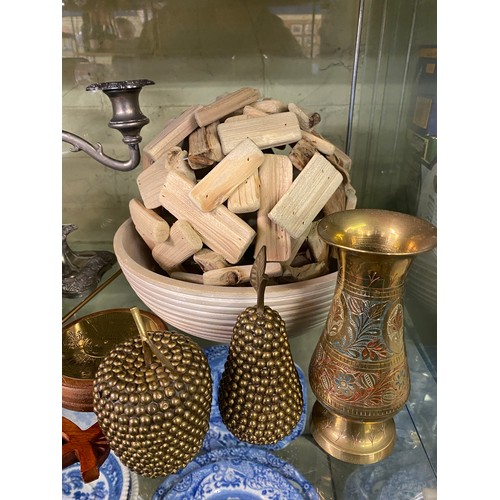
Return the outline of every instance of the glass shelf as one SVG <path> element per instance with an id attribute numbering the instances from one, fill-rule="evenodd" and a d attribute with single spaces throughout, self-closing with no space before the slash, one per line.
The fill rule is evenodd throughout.
<path id="1" fill-rule="evenodd" d="M 435 375 L 431 371 L 418 346 L 419 337 L 414 324 L 406 324 L 406 343 L 411 381 L 411 393 L 406 405 L 395 417 L 397 440 L 393 453 L 381 462 L 368 465 L 354 465 L 342 462 L 326 454 L 315 442 L 309 430 L 309 418 L 315 398 L 307 383 L 307 419 L 303 434 L 275 454 L 295 467 L 316 489 L 322 499 L 347 500 L 389 498 L 421 499 L 425 487 L 430 496 L 437 483 L 437 449 L 436 445 L 437 423 L 436 405 L 437 401 L 437 387 Z M 91 313 L 106 309 L 138 307 L 143 310 L 150 311 L 138 298 L 121 273 L 113 281 L 90 300 L 73 316 L 67 319 L 67 323 Z M 294 360 L 307 376 L 309 361 L 321 333 L 320 328 L 289 339 Z M 150 499 L 164 478 L 138 477 L 140 500 Z M 63 299 L 63 316 L 67 315 L 82 299 Z M 192 337 L 203 349 L 217 344 L 200 338 Z M 116 265 L 103 276 L 102 284 L 120 268 Z M 72 413 L 63 409 L 63 414 L 71 419 Z"/>

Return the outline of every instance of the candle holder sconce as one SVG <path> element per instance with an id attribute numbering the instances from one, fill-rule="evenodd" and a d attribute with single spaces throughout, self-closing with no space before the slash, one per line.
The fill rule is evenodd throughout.
<path id="1" fill-rule="evenodd" d="M 109 122 L 108 126 L 119 131 L 123 137 L 123 142 L 128 146 L 129 154 L 128 160 L 121 160 L 115 159 L 105 154 L 100 143 L 94 145 L 76 134 L 62 130 L 62 141 L 72 145 L 71 153 L 82 151 L 103 165 L 112 169 L 123 172 L 132 170 L 138 166 L 141 158 L 139 144 L 142 140 L 140 133 L 141 129 L 151 121 L 141 111 L 139 103 L 139 95 L 143 87 L 155 83 L 146 79 L 115 82 L 95 83 L 86 87 L 87 91 L 102 91 L 111 101 L 113 115 Z M 71 249 L 67 242 L 67 236 L 78 227 L 72 224 L 63 224 L 62 231 L 62 293 L 64 297 L 80 297 L 87 294 L 95 289 L 105 271 L 116 262 L 116 258 L 112 252 L 104 251 L 92 251 L 76 252 Z"/>

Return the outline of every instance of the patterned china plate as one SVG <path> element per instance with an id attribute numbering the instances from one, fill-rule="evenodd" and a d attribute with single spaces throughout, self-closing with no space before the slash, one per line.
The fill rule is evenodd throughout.
<path id="1" fill-rule="evenodd" d="M 127 500 L 129 494 L 130 480 L 130 472 L 122 465 L 114 454 L 111 451 L 108 457 L 99 470 L 99 478 L 89 483 L 84 483 L 81 475 L 80 464 L 81 463 L 77 462 L 62 470 L 62 499 L 83 500 L 111 499 L 120 500 Z"/>
<path id="2" fill-rule="evenodd" d="M 203 443 L 202 450 L 207 452 L 212 450 L 236 446 L 247 446 L 256 447 L 268 450 L 278 450 L 283 448 L 303 433 L 306 421 L 307 405 L 307 395 L 305 377 L 303 372 L 299 366 L 295 365 L 298 373 L 302 388 L 304 405 L 301 416 L 297 424 L 290 434 L 274 444 L 258 445 L 252 445 L 236 438 L 227 428 L 223 422 L 218 406 L 218 391 L 229 349 L 228 345 L 219 345 L 206 348 L 204 351 L 208 359 L 211 370 L 213 386 L 212 397 L 212 403 L 209 429 L 206 435 Z"/>
<path id="3" fill-rule="evenodd" d="M 182 470 L 175 474 L 168 476 L 160 485 L 153 496 L 151 500 L 162 500 L 167 499 L 166 494 L 172 487 L 176 483 L 182 480 L 182 478 L 197 469 L 212 464 L 229 460 L 236 462 L 241 461 L 250 462 L 261 465 L 269 469 L 273 469 L 288 480 L 295 488 L 300 493 L 302 498 L 306 500 L 319 500 L 319 496 L 314 488 L 298 471 L 295 467 L 273 454 L 262 449 L 250 447 L 233 447 L 224 449 L 217 449 L 210 452 L 199 455 Z"/>
<path id="4" fill-rule="evenodd" d="M 199 499 L 208 500 L 226 500 L 233 498 L 240 500 L 302 500 L 303 496 L 286 478 L 275 469 L 264 465 L 246 460 L 236 459 L 227 459 L 205 465 L 183 475 L 167 490 L 162 497 L 156 496 L 152 498 L 162 498 L 170 500 L 195 500 Z"/>

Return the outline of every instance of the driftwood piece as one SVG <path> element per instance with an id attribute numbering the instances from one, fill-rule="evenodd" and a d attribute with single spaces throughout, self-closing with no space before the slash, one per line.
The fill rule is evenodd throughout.
<path id="1" fill-rule="evenodd" d="M 169 272 L 176 268 L 195 253 L 201 249 L 203 245 L 201 238 L 186 220 L 177 220 L 172 226 L 170 232 L 170 237 L 165 241 L 154 246 L 152 253 L 153 258 L 165 271 Z"/>
<path id="2" fill-rule="evenodd" d="M 232 266 L 221 269 L 216 269 L 209 271 L 203 273 L 203 284 L 207 285 L 224 286 L 233 286 L 238 284 L 250 282 L 250 278 L 252 267 L 252 265 L 241 265 L 239 266 Z M 265 269 L 265 273 L 270 277 L 277 277 L 282 275 L 282 268 L 280 264 L 276 262 L 267 262 Z"/>
<path id="3" fill-rule="evenodd" d="M 309 111 L 302 107 L 294 103 L 288 103 L 288 110 L 295 113 L 297 116 L 299 123 L 301 129 L 309 132 L 321 121 L 321 117 L 319 113 Z"/>
<path id="4" fill-rule="evenodd" d="M 354 188 L 351 186 L 350 172 L 340 165 L 335 155 L 326 157 L 330 161 L 341 174 L 343 178 L 343 182 L 338 189 L 326 203 L 323 209 L 325 215 L 339 211 L 342 211 L 348 209 L 352 209 L 356 207 L 357 200 Z"/>
<path id="5" fill-rule="evenodd" d="M 303 245 L 306 240 L 310 230 L 311 225 L 309 225 L 305 231 L 297 238 L 291 238 L 291 245 L 290 254 L 287 260 L 283 263 L 283 267 L 290 266 L 299 253 Z"/>
<path id="6" fill-rule="evenodd" d="M 350 172 L 352 165 L 352 160 L 348 155 L 338 148 L 337 147 L 332 155 L 327 155 L 326 158 L 330 161 L 336 166 L 338 166 L 345 170 L 346 172 Z"/>
<path id="7" fill-rule="evenodd" d="M 170 231 L 170 226 L 166 220 L 164 219 L 153 210 L 146 208 L 140 200 L 134 198 L 129 201 L 129 209 L 130 215 L 135 227 L 138 232 L 148 245 L 155 244 L 160 243 L 168 239 Z"/>
<path id="8" fill-rule="evenodd" d="M 234 122 L 243 121 L 254 118 L 255 117 L 247 114 L 241 114 L 239 115 L 234 115 L 227 117 L 224 121 L 224 123 L 230 123 Z"/>
<path id="9" fill-rule="evenodd" d="M 345 210 L 346 208 L 346 194 L 345 185 L 343 181 L 337 189 L 330 198 L 324 205 L 323 210 L 324 215 L 329 215 L 329 214 Z"/>
<path id="10" fill-rule="evenodd" d="M 258 171 L 256 171 L 243 182 L 237 186 L 235 190 L 229 195 L 227 202 L 227 206 L 230 211 L 237 214 L 240 213 L 249 213 L 259 210 L 261 197 L 260 192 L 260 180 Z"/>
<path id="11" fill-rule="evenodd" d="M 195 113 L 202 105 L 194 105 L 187 109 L 176 118 L 168 122 L 165 128 L 150 141 L 143 149 L 143 156 L 147 157 L 149 162 L 155 162 L 167 150 L 174 146 L 178 146 L 186 138 L 198 127 L 195 117 Z"/>
<path id="12" fill-rule="evenodd" d="M 193 255 L 194 261 L 198 264 L 200 268 L 203 272 L 208 271 L 215 269 L 220 269 L 226 267 L 230 265 L 224 258 L 222 255 L 207 248 L 203 248 Z"/>
<path id="13" fill-rule="evenodd" d="M 291 243 L 290 236 L 287 231 L 273 222 L 268 216 L 269 213 L 279 200 L 288 190 L 292 184 L 293 180 L 293 167 L 288 157 L 283 155 L 265 154 L 263 163 L 259 169 L 259 174 L 261 185 L 261 205 L 257 214 L 257 235 L 255 244 L 254 257 L 256 257 L 262 246 L 266 245 L 266 256 L 268 261 L 276 261 L 281 262 L 285 261 L 289 258 L 291 250 Z"/>
<path id="14" fill-rule="evenodd" d="M 317 151 L 316 147 L 310 142 L 305 139 L 300 139 L 294 146 L 290 152 L 288 156 L 294 167 L 299 170 L 303 169 Z"/>
<path id="15" fill-rule="evenodd" d="M 248 138 L 252 140 L 259 148 L 264 149 L 296 142 L 301 139 L 302 133 L 296 115 L 291 112 L 284 112 L 238 121 L 220 123 L 217 129 L 222 148 L 223 153 L 227 154 L 235 148 L 239 143 Z"/>
<path id="16" fill-rule="evenodd" d="M 276 113 L 284 112 L 288 110 L 287 104 L 277 99 L 267 98 L 263 99 L 253 103 L 252 106 L 257 109 L 271 114 Z"/>
<path id="17" fill-rule="evenodd" d="M 183 281 L 192 283 L 203 284 L 203 275 L 201 274 L 191 273 L 183 271 L 173 271 L 169 273 L 170 278 L 177 279 Z"/>
<path id="18" fill-rule="evenodd" d="M 260 110 L 252 105 L 248 105 L 243 108 L 243 115 L 245 115 L 251 117 L 258 117 L 267 116 L 268 114 L 267 112 Z"/>
<path id="19" fill-rule="evenodd" d="M 295 267 L 289 267 L 285 268 L 283 273 L 283 277 L 290 277 L 297 281 L 303 281 L 307 280 L 328 274 L 329 270 L 327 265 L 323 261 L 318 263 L 311 263 L 297 268 Z"/>
<path id="20" fill-rule="evenodd" d="M 256 171 L 263 161 L 264 156 L 261 150 L 249 139 L 245 139 L 239 143 L 236 147 L 204 177 L 194 186 L 189 195 L 194 204 L 203 211 L 210 211 L 225 202 L 238 185 L 242 183 Z"/>
<path id="21" fill-rule="evenodd" d="M 188 220 L 201 237 L 206 246 L 223 256 L 229 263 L 234 264 L 240 261 L 246 251 L 255 238 L 256 232 L 245 222 L 239 217 L 228 210 L 224 205 L 220 205 L 210 212 L 203 212 L 194 204 L 189 195 L 195 184 L 184 176 L 175 172 L 170 172 L 167 176 L 164 185 L 161 190 L 160 197 L 161 204 L 176 218 Z"/>
<path id="22" fill-rule="evenodd" d="M 270 219 L 284 229 L 294 238 L 299 238 L 309 226 L 342 181 L 342 176 L 334 166 L 319 153 L 316 153 L 296 178 L 289 189 L 274 207 L 269 214 Z"/>
<path id="23" fill-rule="evenodd" d="M 209 166 L 222 160 L 224 156 L 221 147 L 217 131 L 217 127 L 220 121 L 216 121 L 206 126 L 200 127 L 190 134 L 188 139 L 189 145 L 189 154 L 187 158 L 190 167 L 195 170 Z"/>
<path id="24" fill-rule="evenodd" d="M 330 249 L 329 245 L 319 236 L 317 228 L 318 228 L 319 221 L 313 221 L 306 241 L 312 258 L 316 263 L 323 262 L 326 264 L 328 264 Z"/>
<path id="25" fill-rule="evenodd" d="M 149 209 L 157 208 L 161 206 L 159 199 L 160 190 L 163 185 L 167 173 L 171 170 L 177 170 L 195 182 L 195 175 L 191 168 L 186 164 L 185 159 L 188 153 L 177 146 L 175 146 L 165 151 L 158 160 L 151 165 L 148 169 L 144 170 L 137 176 L 136 180 L 138 187 L 144 206 Z"/>
<path id="26" fill-rule="evenodd" d="M 262 95 L 258 89 L 244 87 L 236 91 L 223 95 L 210 104 L 200 107 L 195 113 L 195 118 L 198 126 L 202 127 L 225 117 L 237 110 L 260 99 Z"/>
<path id="27" fill-rule="evenodd" d="M 309 141 L 314 145 L 317 150 L 325 155 L 333 155 L 336 149 L 336 147 L 329 141 L 325 139 L 318 134 L 313 131 L 309 132 L 302 130 L 302 138 Z"/>

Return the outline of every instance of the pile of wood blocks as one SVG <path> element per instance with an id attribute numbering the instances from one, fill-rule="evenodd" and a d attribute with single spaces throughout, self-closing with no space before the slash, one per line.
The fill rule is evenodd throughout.
<path id="1" fill-rule="evenodd" d="M 271 284 L 306 280 L 336 271 L 336 261 L 330 247 L 317 235 L 317 224 L 321 218 L 333 212 L 356 208 L 356 194 L 350 179 L 351 159 L 314 129 L 321 120 L 320 115 L 293 103 L 286 104 L 276 99 L 262 97 L 257 89 L 245 87 L 218 97 L 210 104 L 193 106 L 167 123 L 164 129 L 143 148 L 142 171 L 136 176 L 140 197 L 132 199 L 129 205 L 131 218 L 138 233 L 151 250 L 152 256 L 160 271 L 175 279 L 210 285 L 248 285 L 253 260 L 262 246 L 266 245 L 267 263 L 266 271 Z"/>

